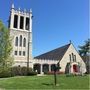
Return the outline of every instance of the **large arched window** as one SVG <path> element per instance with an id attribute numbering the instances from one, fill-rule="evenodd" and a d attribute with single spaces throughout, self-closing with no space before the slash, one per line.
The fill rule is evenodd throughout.
<path id="1" fill-rule="evenodd" d="M 18 46 L 18 37 L 16 37 L 15 40 L 15 46 Z"/>
<path id="2" fill-rule="evenodd" d="M 24 38 L 23 41 L 23 47 L 26 47 L 26 38 Z"/>
<path id="3" fill-rule="evenodd" d="M 22 46 L 22 35 L 20 35 L 20 46 Z"/>

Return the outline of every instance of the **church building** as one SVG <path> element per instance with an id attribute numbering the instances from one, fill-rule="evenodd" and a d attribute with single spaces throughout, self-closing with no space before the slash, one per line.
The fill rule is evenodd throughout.
<path id="1" fill-rule="evenodd" d="M 20 7 L 17 11 L 15 8 L 13 3 L 10 11 L 9 24 L 10 35 L 12 39 L 12 44 L 13 48 L 12 55 L 14 58 L 14 66 L 22 66 L 20 67 L 26 66 L 26 67 L 28 66 L 32 68 L 33 68 L 33 70 L 38 72 L 38 74 L 42 74 L 48 72 L 52 72 L 54 70 L 55 64 L 56 66 L 58 62 L 60 64 L 58 65 L 62 68 L 58 71 L 65 73 L 85 73 L 86 71 L 86 67 L 84 62 L 78 53 L 74 46 L 70 41 L 70 43 L 56 49 L 50 51 L 41 55 L 37 56 L 33 58 L 32 53 L 32 18 L 33 18 L 32 14 L 32 10 L 28 11 L 24 10 L 25 11 L 20 10 Z"/>

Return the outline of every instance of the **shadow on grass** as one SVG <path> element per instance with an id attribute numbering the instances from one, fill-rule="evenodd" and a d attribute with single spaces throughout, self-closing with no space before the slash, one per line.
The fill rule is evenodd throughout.
<path id="1" fill-rule="evenodd" d="M 49 86 L 53 86 L 53 84 L 51 83 L 42 83 L 42 85 Z"/>

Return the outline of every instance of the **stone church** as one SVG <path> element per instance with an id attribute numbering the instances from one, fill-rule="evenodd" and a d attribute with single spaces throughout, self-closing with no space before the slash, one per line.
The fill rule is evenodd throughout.
<path id="1" fill-rule="evenodd" d="M 84 73 L 86 72 L 86 68 L 85 64 L 80 56 L 72 43 L 70 43 L 56 49 L 50 51 L 41 55 L 37 56 L 33 58 L 32 55 L 32 17 L 33 19 L 32 12 L 31 8 L 29 12 L 28 12 L 25 10 L 21 11 L 20 8 L 17 10 L 15 9 L 14 4 L 12 4 L 11 11 L 10 10 L 9 25 L 10 35 L 12 39 L 12 44 L 13 48 L 12 55 L 14 58 L 14 66 L 27 66 L 27 65 L 32 68 L 33 68 L 33 70 L 38 72 L 38 74 L 42 74 L 46 72 L 52 72 L 54 70 L 55 64 L 56 66 L 58 62 L 61 68 L 59 71 L 64 73 L 68 72 L 69 73 Z"/>

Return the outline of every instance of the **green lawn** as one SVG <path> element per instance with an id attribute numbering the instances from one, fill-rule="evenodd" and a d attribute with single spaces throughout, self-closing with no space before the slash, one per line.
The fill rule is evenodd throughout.
<path id="1" fill-rule="evenodd" d="M 81 90 L 79 89 L 87 90 L 85 89 L 89 90 L 89 76 L 77 76 L 67 77 L 63 75 L 58 75 L 57 77 L 59 86 L 55 86 L 54 84 L 54 80 L 53 75 L 50 75 L 46 76 L 25 76 L 19 77 L 21 76 L 16 77 L 6 78 L 0 78 L 0 90 L 3 89 L 18 89 L 18 90 L 22 89 L 26 90 L 27 89 L 31 90 L 32 89 L 40 89 L 38 90 L 42 89 L 40 90 L 45 89 L 43 90 L 47 89 L 51 90 L 56 89 L 60 89 L 58 90 L 66 89 L 70 90 L 70 89 L 72 90 L 73 89 L 77 90 L 75 89 Z"/>

